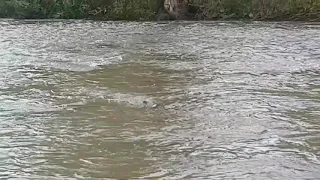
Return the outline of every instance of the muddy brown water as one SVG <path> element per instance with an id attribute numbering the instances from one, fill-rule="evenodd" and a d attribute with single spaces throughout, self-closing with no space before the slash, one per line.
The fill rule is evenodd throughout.
<path id="1" fill-rule="evenodd" d="M 150 23 L 146 22 L 52 21 L 48 20 L 34 21 L 0 20 L 0 178 L 7 179 L 276 179 L 320 179 L 320 25 L 305 23 L 175 22 Z"/>

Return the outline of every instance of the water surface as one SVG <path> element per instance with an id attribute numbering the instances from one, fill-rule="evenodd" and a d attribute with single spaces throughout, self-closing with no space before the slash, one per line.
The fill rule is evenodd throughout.
<path id="1" fill-rule="evenodd" d="M 221 22 L 168 22 L 160 23 L 69 21 L 28 21 L 0 20 L 0 177 L 6 179 L 135 179 L 139 178 L 152 179 L 320 179 L 320 45 L 320 26 L 303 23 L 259 23 Z"/>

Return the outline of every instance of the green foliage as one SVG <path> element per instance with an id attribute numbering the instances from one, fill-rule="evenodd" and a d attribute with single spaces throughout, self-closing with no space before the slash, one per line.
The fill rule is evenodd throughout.
<path id="1" fill-rule="evenodd" d="M 156 19 L 156 14 L 163 6 L 164 0 L 0 0 L 0 17 L 21 18 L 54 18 L 77 19 L 89 18 L 92 19 L 132 20 L 151 20 Z M 241 19 L 264 20 L 272 19 L 273 20 L 320 20 L 320 0 L 186 0 L 193 9 L 191 13 L 195 17 L 199 19 L 211 20 L 218 19 Z M 44 2 L 54 2 L 49 4 Z"/>
<path id="2" fill-rule="evenodd" d="M 50 2 L 50 0 L 0 0 L 0 17 L 27 18 L 55 18 L 72 19 L 93 18 L 121 20 L 150 20 L 155 19 L 156 13 L 161 6 L 162 0 L 59 0 L 51 1 L 54 3 L 44 5 L 44 2 Z"/>
<path id="3" fill-rule="evenodd" d="M 189 0 L 189 2 L 192 6 L 197 7 L 198 11 L 195 16 L 202 19 L 243 19 L 262 20 L 266 20 L 270 19 L 275 20 L 320 20 L 320 0 Z"/>
<path id="4" fill-rule="evenodd" d="M 84 18 L 89 15 L 88 14 L 89 7 L 85 0 L 76 0 L 70 1 L 56 0 L 56 2 L 51 4 L 47 6 L 43 6 L 42 0 L 0 0 L 0 17 L 27 18 L 69 18 L 73 19 Z"/>
<path id="5" fill-rule="evenodd" d="M 105 19 L 124 20 L 150 20 L 155 19 L 156 14 L 158 10 L 161 6 L 162 5 L 159 0 L 115 0 L 115 1 L 107 6 L 102 7 L 104 8 L 98 7 L 98 11 L 93 15 L 98 15 L 107 18 Z"/>

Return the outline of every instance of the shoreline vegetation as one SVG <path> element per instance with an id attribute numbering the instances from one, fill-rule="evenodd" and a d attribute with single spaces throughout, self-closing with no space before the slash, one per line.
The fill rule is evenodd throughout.
<path id="1" fill-rule="evenodd" d="M 188 20 L 253 20 L 257 21 L 262 20 L 273 21 L 320 21 L 320 0 L 0 0 L 0 18 L 33 19 L 81 19 L 104 20 L 122 20 L 141 21 L 164 20 L 173 20 L 177 19 Z"/>

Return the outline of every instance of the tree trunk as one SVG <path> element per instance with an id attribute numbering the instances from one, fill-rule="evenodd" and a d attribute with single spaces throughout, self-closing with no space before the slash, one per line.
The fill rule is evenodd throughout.
<path id="1" fill-rule="evenodd" d="M 186 0 L 165 0 L 164 3 L 165 10 L 174 18 L 177 19 L 185 19 L 187 18 L 186 15 L 188 11 L 188 6 L 186 2 Z"/>

